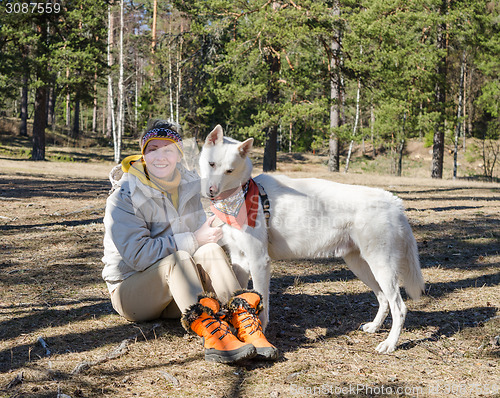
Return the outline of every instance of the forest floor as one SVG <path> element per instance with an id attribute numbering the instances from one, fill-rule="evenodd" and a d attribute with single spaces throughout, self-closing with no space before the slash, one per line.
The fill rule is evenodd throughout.
<path id="1" fill-rule="evenodd" d="M 107 175 L 113 165 L 109 148 L 96 158 L 97 149 L 66 148 L 74 162 L 31 162 L 3 151 L 0 158 L 0 397 L 199 397 L 355 397 L 443 397 L 500 396 L 500 288 L 500 184 L 467 179 L 428 179 L 428 163 L 406 168 L 402 178 L 374 173 L 375 165 L 362 157 L 356 158 L 349 173 L 328 173 L 324 156 L 305 154 L 279 154 L 279 171 L 294 177 L 313 176 L 346 183 L 362 184 L 387 189 L 402 198 L 418 244 L 427 293 L 417 302 L 405 298 L 409 311 L 397 351 L 387 355 L 376 354 L 375 347 L 388 335 L 390 316 L 380 333 L 368 334 L 359 330 L 360 326 L 374 317 L 377 307 L 375 296 L 337 259 L 272 262 L 270 322 L 266 335 L 280 350 L 280 359 L 273 363 L 251 361 L 235 366 L 204 362 L 201 339 L 187 334 L 177 320 L 131 323 L 119 317 L 112 309 L 105 284 L 101 278 L 102 263 L 103 211 L 110 186 Z M 428 150 L 420 147 L 407 156 L 421 162 L 427 162 Z M 15 151 L 16 143 L 10 143 L 9 150 Z M 62 148 L 47 148 L 50 153 Z"/>

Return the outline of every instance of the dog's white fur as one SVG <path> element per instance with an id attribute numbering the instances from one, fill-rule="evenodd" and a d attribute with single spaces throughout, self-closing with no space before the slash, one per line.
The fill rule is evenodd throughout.
<path id="1" fill-rule="evenodd" d="M 267 230 L 261 203 L 255 228 L 246 226 L 240 230 L 227 225 L 223 226 L 223 243 L 227 245 L 236 275 L 242 287 L 246 287 L 251 274 L 254 288 L 263 295 L 264 309 L 260 315 L 264 326 L 268 323 L 269 306 L 270 257 L 274 259 L 295 259 L 329 257 L 334 256 L 343 257 L 348 266 L 375 294 L 379 304 L 379 309 L 373 321 L 364 325 L 362 329 L 373 334 L 380 328 L 390 310 L 392 315 L 392 327 L 386 340 L 379 344 L 376 349 L 379 353 L 388 353 L 395 350 L 404 322 L 407 310 L 400 294 L 399 281 L 400 276 L 410 297 L 418 299 L 424 287 L 418 256 L 417 245 L 403 208 L 402 201 L 390 193 L 381 189 L 342 184 L 313 178 L 293 179 L 284 176 L 261 174 L 254 179 L 263 186 L 269 198 L 271 215 L 269 228 Z M 200 156 L 200 167 L 202 182 L 202 195 L 211 198 L 239 187 L 250 179 L 253 165 L 247 155 L 252 148 L 253 139 L 240 142 L 223 136 L 222 128 L 219 124 L 207 137 Z"/>

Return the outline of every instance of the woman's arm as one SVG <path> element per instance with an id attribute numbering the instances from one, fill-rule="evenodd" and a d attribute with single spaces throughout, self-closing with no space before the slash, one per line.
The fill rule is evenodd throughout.
<path id="1" fill-rule="evenodd" d="M 121 191 L 117 191 L 108 198 L 104 220 L 105 227 L 110 237 L 123 260 L 128 266 L 137 271 L 142 271 L 154 263 L 175 252 L 177 248 L 174 236 L 152 238 L 149 229 L 145 220 L 136 214 L 130 196 Z"/>

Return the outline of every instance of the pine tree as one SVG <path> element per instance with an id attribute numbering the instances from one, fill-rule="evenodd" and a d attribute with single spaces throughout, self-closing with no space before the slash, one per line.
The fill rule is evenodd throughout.
<path id="1" fill-rule="evenodd" d="M 36 161 L 45 160 L 45 131 L 47 124 L 47 115 L 46 111 L 47 101 L 47 91 L 48 71 L 46 67 L 46 61 L 49 51 L 47 44 L 47 29 L 48 21 L 44 18 L 36 18 L 38 19 L 35 23 L 38 38 L 35 51 L 35 67 L 37 83 L 36 85 L 35 106 L 33 129 L 32 154 L 31 159 Z"/>
<path id="2" fill-rule="evenodd" d="M 94 104 L 96 81 L 103 84 L 107 71 L 106 47 L 107 41 L 107 6 L 104 0 L 98 0 L 91 3 L 81 0 L 77 0 L 66 5 L 60 15 L 51 37 L 55 41 L 50 47 L 51 55 L 47 61 L 47 69 L 59 76 L 58 83 L 62 88 L 61 93 L 73 99 L 74 103 L 74 113 L 72 132 L 73 136 L 78 137 L 80 130 L 80 110 L 82 104 Z"/>

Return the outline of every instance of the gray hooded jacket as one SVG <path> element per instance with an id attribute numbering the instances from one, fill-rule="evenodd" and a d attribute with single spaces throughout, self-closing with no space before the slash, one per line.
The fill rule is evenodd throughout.
<path id="1" fill-rule="evenodd" d="M 179 187 L 179 205 L 177 210 L 173 205 L 171 201 L 161 192 L 141 182 L 138 177 L 130 173 L 124 173 L 121 179 L 117 182 L 115 190 L 107 199 L 104 221 L 105 232 L 104 239 L 104 256 L 102 260 L 105 265 L 101 275 L 107 283 L 110 293 L 124 280 L 133 274 L 144 270 L 156 262 L 179 250 L 186 251 L 192 255 L 198 249 L 198 244 L 194 236 L 193 232 L 200 228 L 206 218 L 200 199 L 200 180 L 196 172 L 187 170 L 182 166 L 178 166 L 181 176 L 181 181 Z"/>

